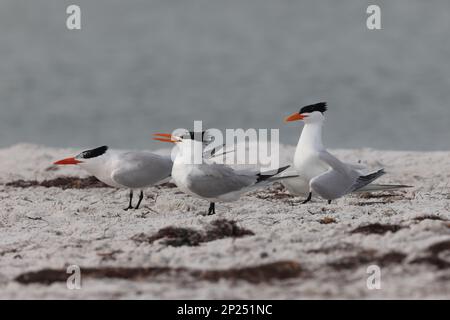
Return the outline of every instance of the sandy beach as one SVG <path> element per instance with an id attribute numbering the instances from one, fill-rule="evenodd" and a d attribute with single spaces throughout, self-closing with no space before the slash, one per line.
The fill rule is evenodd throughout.
<path id="1" fill-rule="evenodd" d="M 78 152 L 82 149 L 58 149 L 29 144 L 19 144 L 0 150 L 0 299 L 92 299 L 96 298 L 111 299 L 277 299 L 360 298 L 364 299 L 417 298 L 450 298 L 450 152 L 408 152 L 361 149 L 331 151 L 344 160 L 362 162 L 371 167 L 383 166 L 387 172 L 378 182 L 412 185 L 410 189 L 368 194 L 356 194 L 342 198 L 329 205 L 321 199 L 302 206 L 302 199 L 290 196 L 279 184 L 250 193 L 236 202 L 216 205 L 217 215 L 205 216 L 208 203 L 183 194 L 171 183 L 148 189 L 141 210 L 124 212 L 128 191 L 105 187 L 76 167 L 55 168 L 51 162 Z M 68 290 L 66 283 L 68 265 L 77 265 L 81 268 L 82 283 L 80 290 Z M 381 267 L 381 289 L 369 290 L 366 285 L 367 269 L 371 264 Z M 290 164 L 295 146 L 281 146 L 282 164 Z"/>

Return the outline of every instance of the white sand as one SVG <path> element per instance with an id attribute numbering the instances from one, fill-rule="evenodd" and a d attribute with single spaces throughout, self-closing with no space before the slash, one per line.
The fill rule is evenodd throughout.
<path id="1" fill-rule="evenodd" d="M 450 221 L 450 193 L 449 184 L 450 168 L 450 152 L 399 152 L 364 149 L 358 150 L 335 150 L 336 154 L 346 160 L 361 160 L 371 166 L 383 165 L 388 173 L 379 182 L 410 184 L 415 188 L 391 193 L 396 196 L 380 198 L 345 197 L 328 206 L 323 200 L 301 206 L 298 199 L 260 199 L 271 194 L 267 189 L 244 196 L 239 202 L 217 205 L 217 216 L 202 216 L 209 204 L 179 193 L 177 189 L 149 189 L 141 210 L 125 212 L 120 208 L 126 206 L 127 191 L 107 188 L 87 189 L 68 189 L 36 187 L 21 189 L 3 185 L 16 179 L 51 179 L 63 175 L 88 176 L 76 167 L 47 170 L 51 162 L 79 151 L 56 149 L 33 145 L 21 144 L 0 150 L 0 298 L 77 298 L 81 299 L 102 298 L 253 298 L 270 299 L 337 298 L 450 298 L 450 255 L 444 251 L 435 257 L 445 264 L 440 269 L 428 262 L 412 263 L 415 259 L 431 256 L 428 246 L 450 239 L 450 222 L 430 219 L 418 220 L 414 218 L 431 215 Z M 155 266 L 184 267 L 203 269 L 223 269 L 258 265 L 283 260 L 297 261 L 305 270 L 304 276 L 287 280 L 256 284 L 240 281 L 199 282 L 181 277 L 166 276 L 139 280 L 97 279 L 83 279 L 81 290 L 68 290 L 65 283 L 23 285 L 13 281 L 15 277 L 26 272 L 47 268 L 58 269 L 74 264 L 84 267 L 122 266 L 129 267 Z M 204 243 L 196 247 L 170 247 L 159 242 L 137 244 L 129 238 L 142 232 L 150 235 L 167 226 L 180 226 L 201 229 L 217 218 L 236 220 L 240 226 L 253 231 L 256 235 L 235 239 L 228 238 Z M 384 255 L 393 252 L 405 253 L 405 259 L 382 267 L 381 290 L 368 290 L 366 286 L 366 267 Z M 375 234 L 350 233 L 353 229 L 373 223 L 398 225 L 404 227 L 395 233 Z M 370 252 L 368 261 L 357 259 L 354 265 L 338 270 L 331 265 L 346 257 L 366 256 Z M 295 148 L 290 146 L 282 148 L 284 162 L 291 158 Z M 318 222 L 325 217 L 335 218 L 336 223 L 324 224 Z M 104 256 L 116 251 L 109 260 Z"/>

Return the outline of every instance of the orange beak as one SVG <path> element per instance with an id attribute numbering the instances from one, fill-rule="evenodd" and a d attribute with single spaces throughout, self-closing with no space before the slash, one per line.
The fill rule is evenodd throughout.
<path id="1" fill-rule="evenodd" d="M 73 157 L 70 158 L 63 159 L 55 162 L 53 163 L 56 165 L 75 165 L 83 162 L 76 159 Z"/>
<path id="2" fill-rule="evenodd" d="M 154 137 L 153 140 L 155 140 L 165 142 L 174 143 L 178 142 L 171 134 L 159 133 L 154 133 L 156 134 L 152 134 L 157 137 Z"/>
<path id="3" fill-rule="evenodd" d="M 304 115 L 300 114 L 297 112 L 289 116 L 284 119 L 286 121 L 284 122 L 288 122 L 302 120 L 306 117 Z"/>

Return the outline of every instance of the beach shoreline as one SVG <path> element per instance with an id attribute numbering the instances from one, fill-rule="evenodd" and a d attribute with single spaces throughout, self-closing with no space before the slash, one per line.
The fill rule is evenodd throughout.
<path id="1" fill-rule="evenodd" d="M 121 299 L 136 298 L 159 299 L 333 299 L 450 298 L 450 188 L 450 152 L 387 151 L 368 149 L 332 150 L 342 161 L 360 161 L 370 167 L 384 167 L 387 172 L 378 182 L 411 185 L 409 189 L 369 194 L 351 195 L 328 204 L 318 198 L 306 205 L 301 205 L 301 199 L 291 196 L 278 185 L 249 193 L 234 203 L 218 204 L 216 216 L 204 216 L 208 202 L 182 194 L 172 184 L 147 189 L 141 210 L 125 212 L 127 190 L 118 190 L 91 184 L 88 174 L 76 167 L 52 167 L 52 162 L 82 150 L 53 148 L 30 144 L 20 144 L 0 149 L 0 299 L 96 299 Z M 81 290 L 68 290 L 65 280 L 66 268 L 71 265 L 79 265 L 82 279 Z M 367 268 L 372 264 L 381 268 L 381 289 L 367 289 Z M 280 145 L 280 166 L 290 163 L 296 146 Z M 184 232 L 184 236 L 172 239 L 170 233 Z M 57 180 L 62 177 L 72 177 L 79 180 Z"/>

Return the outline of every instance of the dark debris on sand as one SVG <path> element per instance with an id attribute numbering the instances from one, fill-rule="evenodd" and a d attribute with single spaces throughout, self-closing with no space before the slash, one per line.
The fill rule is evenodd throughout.
<path id="1" fill-rule="evenodd" d="M 200 280 L 204 280 L 214 282 L 224 279 L 233 281 L 240 280 L 244 280 L 248 282 L 256 284 L 259 283 L 269 282 L 273 280 L 283 280 L 300 277 L 302 274 L 302 269 L 299 263 L 292 261 L 282 261 L 265 264 L 241 268 L 233 268 L 222 270 L 215 270 L 195 271 L 191 273 L 194 277 Z"/>
<path id="2" fill-rule="evenodd" d="M 441 217 L 436 215 L 425 215 L 423 216 L 419 216 L 414 218 L 413 220 L 417 221 L 430 220 L 449 221 Z"/>
<path id="3" fill-rule="evenodd" d="M 100 181 L 95 177 L 91 176 L 86 178 L 72 177 L 60 177 L 53 179 L 49 180 L 45 180 L 41 182 L 34 180 L 18 180 L 7 183 L 6 186 L 20 188 L 38 187 L 39 186 L 50 188 L 51 187 L 58 187 L 64 189 L 76 189 L 99 188 L 109 188 L 111 187 Z"/>
<path id="4" fill-rule="evenodd" d="M 438 242 L 431 245 L 427 248 L 424 256 L 415 259 L 410 263 L 415 264 L 430 264 L 440 269 L 445 269 L 450 268 L 450 261 L 441 256 L 445 253 L 448 255 L 450 252 L 450 240 L 443 240 L 445 241 Z"/>
<path id="5" fill-rule="evenodd" d="M 255 235 L 252 231 L 239 227 L 235 221 L 220 219 L 211 222 L 210 226 L 205 231 L 201 231 L 190 228 L 176 227 L 171 226 L 161 229 L 155 234 L 150 236 L 142 233 L 135 235 L 131 239 L 137 243 L 152 243 L 163 238 L 162 244 L 169 246 L 179 247 L 180 246 L 196 246 L 202 243 L 230 237 L 233 238 L 237 238 L 246 236 Z"/>
<path id="6" fill-rule="evenodd" d="M 338 222 L 332 217 L 327 216 L 322 218 L 319 221 L 320 224 L 330 224 Z"/>
<path id="7" fill-rule="evenodd" d="M 373 250 L 363 250 L 352 256 L 347 256 L 334 261 L 328 265 L 337 271 L 353 269 L 362 266 L 366 266 L 369 264 L 375 264 L 382 267 L 394 264 L 399 264 L 403 262 L 406 257 L 405 253 L 394 251 L 383 254 L 379 254 L 379 253 Z"/>
<path id="8" fill-rule="evenodd" d="M 375 224 L 370 224 L 358 227 L 351 231 L 352 234 L 356 233 L 369 234 L 381 234 L 379 235 L 385 234 L 385 233 L 390 231 L 390 232 L 394 233 L 398 231 L 403 228 L 403 226 L 397 225 L 390 225 L 386 224 L 374 223 Z"/>
<path id="9" fill-rule="evenodd" d="M 172 189 L 170 188 L 175 188 L 178 186 L 175 184 L 170 182 L 166 182 L 166 183 L 159 184 L 154 187 L 161 189 L 162 188 Z"/>
<path id="10" fill-rule="evenodd" d="M 169 226 L 161 229 L 155 234 L 149 235 L 142 233 L 135 235 L 131 238 L 135 243 L 152 243 L 156 241 L 162 239 L 166 239 L 162 242 L 164 245 L 177 247 L 182 246 L 196 246 L 205 241 L 203 234 L 199 231 L 195 230 L 191 228 L 186 228 Z"/>
<path id="11" fill-rule="evenodd" d="M 282 280 L 300 277 L 303 271 L 299 263 L 292 261 L 281 261 L 272 263 L 240 268 L 234 268 L 219 270 L 206 270 L 183 268 L 157 267 L 110 267 L 88 268 L 80 268 L 83 277 L 99 279 L 102 278 L 111 278 L 133 280 L 138 280 L 152 278 L 163 275 L 173 277 L 190 277 L 197 281 L 203 281 L 216 282 L 222 279 L 232 281 L 237 281 L 241 280 L 256 284 L 278 280 Z M 56 282 L 66 282 L 67 278 L 66 270 L 48 269 L 42 269 L 42 270 L 24 273 L 16 277 L 15 281 L 22 284 L 34 284 L 36 283 L 49 285 Z"/>
<path id="12" fill-rule="evenodd" d="M 260 192 L 256 193 L 256 197 L 259 199 L 266 200 L 278 200 L 291 199 L 295 197 L 287 193 L 280 191 L 272 191 L 270 192 Z"/>
<path id="13" fill-rule="evenodd" d="M 404 197 L 406 192 L 398 192 L 391 191 L 389 192 L 378 193 L 370 192 L 363 192 L 358 194 L 359 198 L 364 199 L 380 199 L 395 198 L 395 200 L 400 200 Z"/>
<path id="14" fill-rule="evenodd" d="M 255 191 L 253 194 L 259 199 L 273 201 L 285 200 L 285 199 L 289 200 L 294 198 L 296 197 L 292 195 L 288 193 L 287 194 L 287 189 L 280 183 L 279 182 L 275 182 L 274 184 L 262 191 Z"/>
<path id="15" fill-rule="evenodd" d="M 393 203 L 397 201 L 407 200 L 411 200 L 411 197 L 406 197 L 406 192 L 398 191 L 394 192 L 393 190 L 389 192 L 379 193 L 368 192 L 364 192 L 356 195 L 356 199 L 372 200 L 374 201 L 355 201 L 349 203 L 355 206 L 360 206 L 383 205 Z"/>

